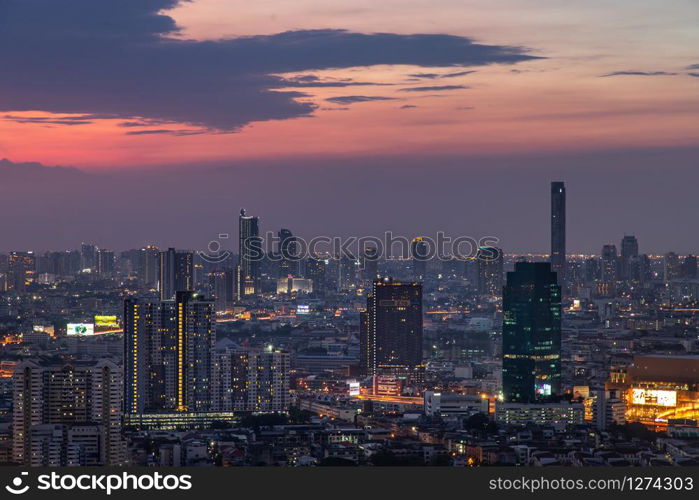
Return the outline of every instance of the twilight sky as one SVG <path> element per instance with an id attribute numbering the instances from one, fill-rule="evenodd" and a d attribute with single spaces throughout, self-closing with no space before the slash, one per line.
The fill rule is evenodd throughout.
<path id="1" fill-rule="evenodd" d="M 692 230 L 699 203 L 690 190 L 699 158 L 699 4 L 694 0 L 589 0 L 581 3 L 568 0 L 334 0 L 193 0 L 0 0 L 0 159 L 0 211 L 1 250 L 76 247 L 83 239 L 119 249 L 151 243 L 201 248 L 217 233 L 234 230 L 234 215 L 241 205 L 262 216 L 266 230 L 286 226 L 301 234 L 374 234 L 388 228 L 409 235 L 445 230 L 457 234 L 500 236 L 506 251 L 548 250 L 548 181 L 567 180 L 570 201 L 569 247 L 592 252 L 630 232 L 638 235 L 642 251 L 699 251 L 699 234 Z M 47 169 L 33 162 L 81 169 Z M 172 219 L 189 222 L 184 229 Z"/>

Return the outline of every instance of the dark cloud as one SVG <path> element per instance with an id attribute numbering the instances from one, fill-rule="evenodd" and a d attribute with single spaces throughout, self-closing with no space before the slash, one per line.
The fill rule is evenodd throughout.
<path id="1" fill-rule="evenodd" d="M 687 67 L 688 70 L 692 70 L 699 69 L 699 64 L 694 64 Z"/>
<path id="2" fill-rule="evenodd" d="M 403 105 L 398 109 L 413 109 L 419 107 L 415 105 L 411 105 L 405 104 L 407 105 Z"/>
<path id="3" fill-rule="evenodd" d="M 462 71 L 443 74 L 437 73 L 419 73 L 409 74 L 408 76 L 419 79 L 427 79 L 450 78 L 457 77 L 466 75 L 471 74 L 477 72 L 474 70 L 469 70 L 467 71 Z"/>
<path id="4" fill-rule="evenodd" d="M 273 90 L 285 86 L 285 80 L 278 74 L 383 64 L 402 64 L 426 67 L 477 66 L 492 64 L 511 64 L 536 58 L 520 47 L 481 44 L 464 37 L 439 34 L 408 35 L 385 33 L 364 34 L 338 30 L 307 30 L 203 42 L 173 38 L 179 30 L 174 20 L 162 12 L 181 3 L 175 0 L 0 0 L 0 55 L 2 74 L 0 81 L 0 110 L 11 112 L 38 110 L 56 113 L 105 114 L 128 120 L 136 118 L 188 124 L 210 129 L 234 130 L 254 121 L 286 119 L 310 115 L 315 109 L 314 103 L 297 100 L 307 95 L 293 90 Z"/>
<path id="5" fill-rule="evenodd" d="M 151 129 L 149 130 L 144 130 L 130 131 L 125 133 L 125 135 L 133 136 L 146 135 L 174 135 L 178 136 L 195 135 L 206 133 L 206 131 L 197 129 L 192 130 L 188 129 Z"/>
<path id="6" fill-rule="evenodd" d="M 315 75 L 303 75 L 280 80 L 280 87 L 299 87 L 303 88 L 324 87 L 336 87 L 338 88 L 356 86 L 389 86 L 394 84 L 387 83 L 356 81 L 349 79 L 322 79 Z"/>
<path id="7" fill-rule="evenodd" d="M 82 116 L 78 117 L 45 117 L 29 116 L 5 115 L 1 118 L 5 121 L 11 121 L 16 123 L 29 124 L 42 124 L 65 125 L 71 126 L 74 125 L 83 125 L 93 123 L 93 121 Z"/>
<path id="8" fill-rule="evenodd" d="M 688 75 L 694 77 L 698 77 L 699 79 L 699 73 L 688 73 Z"/>
<path id="9" fill-rule="evenodd" d="M 374 101 L 378 101 L 395 100 L 395 98 L 378 96 L 369 96 L 354 95 L 350 96 L 342 96 L 327 98 L 326 101 L 331 102 L 337 104 L 343 104 L 345 105 L 355 103 L 367 102 Z"/>
<path id="10" fill-rule="evenodd" d="M 673 76 L 677 75 L 677 73 L 661 71 L 654 71 L 650 72 L 644 71 L 616 71 L 618 72 L 613 72 L 602 75 L 600 77 L 626 76 Z"/>
<path id="11" fill-rule="evenodd" d="M 400 89 L 401 91 L 408 92 L 438 91 L 447 91 L 464 89 L 468 89 L 468 86 L 460 85 L 444 85 L 440 86 L 424 86 L 404 88 Z"/>

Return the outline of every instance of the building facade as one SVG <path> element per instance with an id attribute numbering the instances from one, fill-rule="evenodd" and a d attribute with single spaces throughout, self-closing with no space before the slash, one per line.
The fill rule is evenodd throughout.
<path id="1" fill-rule="evenodd" d="M 561 294 L 556 275 L 551 269 L 551 264 L 543 262 L 518 262 L 515 266 L 515 271 L 508 273 L 503 299 L 503 311 L 504 315 L 502 356 L 503 388 L 504 397 L 506 402 L 527 403 L 555 400 L 561 393 Z"/>

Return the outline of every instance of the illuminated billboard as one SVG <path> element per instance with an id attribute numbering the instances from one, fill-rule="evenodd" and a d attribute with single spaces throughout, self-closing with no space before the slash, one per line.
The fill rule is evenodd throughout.
<path id="1" fill-rule="evenodd" d="M 636 405 L 648 405 L 670 407 L 675 407 L 677 404 L 677 391 L 634 388 L 632 391 L 632 403 Z"/>
<path id="2" fill-rule="evenodd" d="M 535 392 L 537 395 L 546 396 L 551 396 L 552 394 L 552 388 L 551 384 L 541 383 L 539 383 L 535 385 Z"/>
<path id="3" fill-rule="evenodd" d="M 67 326 L 66 332 L 68 336 L 89 336 L 94 335 L 94 324 L 90 323 L 68 323 Z"/>
<path id="4" fill-rule="evenodd" d="M 310 314 L 310 306 L 308 305 L 298 305 L 297 307 L 296 314 L 299 315 L 305 315 Z"/>
<path id="5" fill-rule="evenodd" d="M 118 323 L 117 316 L 96 315 L 94 318 L 94 322 L 95 326 L 100 327 L 118 328 Z"/>
<path id="6" fill-rule="evenodd" d="M 360 394 L 360 383 L 357 381 L 348 381 L 348 392 L 349 396 L 359 396 Z"/>

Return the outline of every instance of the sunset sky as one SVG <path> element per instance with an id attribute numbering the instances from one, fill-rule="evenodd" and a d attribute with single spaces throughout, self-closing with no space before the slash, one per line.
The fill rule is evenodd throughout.
<path id="1" fill-rule="evenodd" d="M 548 173 L 567 180 L 564 159 L 597 154 L 616 160 L 607 164 L 594 160 L 590 167 L 633 170 L 639 162 L 619 159 L 643 156 L 643 151 L 691 151 L 682 157 L 695 166 L 699 133 L 699 4 L 694 0 L 587 0 L 439 0 L 191 0 L 0 0 L 0 157 L 15 163 L 31 162 L 76 167 L 87 173 L 111 175 L 163 168 L 191 173 L 193 169 L 228 167 L 236 168 L 312 164 L 317 168 L 346 168 L 376 160 L 393 169 L 405 159 L 427 169 L 432 165 L 483 164 L 490 159 L 545 157 L 553 166 L 541 180 L 545 194 Z M 641 234 L 641 217 L 601 232 L 588 248 L 595 249 L 605 237 L 631 230 Z M 538 236 L 511 246 L 545 249 Z M 464 179 L 478 174 L 478 167 L 463 167 Z M 576 246 L 584 248 L 593 232 L 584 232 Z M 652 233 L 655 249 L 661 249 L 665 238 Z M 18 231 L 26 245 L 36 241 Z M 678 245 L 692 246 L 696 241 L 683 240 Z M 308 231 L 320 230 L 309 223 Z"/>

